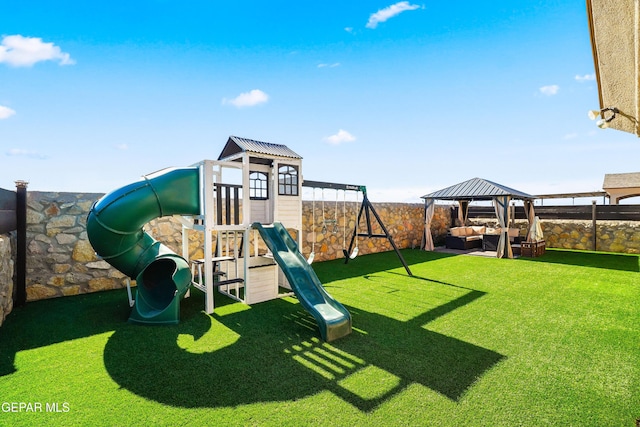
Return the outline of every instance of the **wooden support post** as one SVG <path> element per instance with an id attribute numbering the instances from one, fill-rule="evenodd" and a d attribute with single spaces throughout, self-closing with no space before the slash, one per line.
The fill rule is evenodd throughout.
<path id="1" fill-rule="evenodd" d="M 233 225 L 239 225 L 240 223 L 240 207 L 239 203 L 240 199 L 239 193 L 240 187 L 236 186 L 234 188 L 234 221 Z"/>
<path id="2" fill-rule="evenodd" d="M 226 210 L 225 215 L 225 225 L 230 225 L 231 223 L 231 187 L 227 186 L 225 186 L 225 206 Z"/>
<path id="3" fill-rule="evenodd" d="M 220 184 L 216 183 L 215 185 L 216 203 L 216 225 L 222 225 L 223 223 L 222 217 L 223 207 L 223 193 L 222 195 L 223 188 Z"/>

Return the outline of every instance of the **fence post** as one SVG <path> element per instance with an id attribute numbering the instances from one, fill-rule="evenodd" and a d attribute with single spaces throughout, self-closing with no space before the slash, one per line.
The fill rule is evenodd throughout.
<path id="1" fill-rule="evenodd" d="M 597 211 L 596 200 L 592 200 L 592 227 L 593 241 L 592 243 L 593 251 L 597 251 L 597 227 L 596 223 Z"/>
<path id="2" fill-rule="evenodd" d="M 26 226 L 27 204 L 27 186 L 28 182 L 24 181 L 16 181 L 16 234 L 16 295 L 15 306 L 24 306 L 26 302 Z"/>

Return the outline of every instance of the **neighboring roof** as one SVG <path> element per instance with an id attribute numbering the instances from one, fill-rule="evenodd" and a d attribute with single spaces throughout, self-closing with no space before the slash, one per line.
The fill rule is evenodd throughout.
<path id="1" fill-rule="evenodd" d="M 463 182 L 432 193 L 423 196 L 420 198 L 427 199 L 454 200 L 490 200 L 498 196 L 510 196 L 519 199 L 532 199 L 535 197 L 523 192 L 480 178 L 474 178 Z"/>
<path id="2" fill-rule="evenodd" d="M 635 173 L 605 174 L 603 189 L 607 189 L 632 188 L 640 187 L 640 171 Z"/>
<path id="3" fill-rule="evenodd" d="M 246 152 L 262 155 L 277 157 L 284 157 L 297 159 L 301 159 L 302 157 L 284 145 L 265 142 L 234 136 L 230 136 L 226 144 L 218 158 L 218 160 L 224 160 L 224 159 L 239 153 Z"/>
<path id="4" fill-rule="evenodd" d="M 639 96 L 640 92 L 639 81 L 637 77 L 640 70 L 640 41 L 637 35 L 640 20 L 637 1 L 625 0 L 587 0 L 587 11 L 594 64 L 598 90 L 600 109 L 611 108 L 617 108 L 616 118 L 607 123 L 608 127 L 627 132 L 640 136 L 640 129 L 638 119 L 640 103 Z M 585 115 L 588 108 L 594 109 L 596 105 L 585 108 Z"/>
<path id="5" fill-rule="evenodd" d="M 588 192 L 563 193 L 543 194 L 535 195 L 534 198 L 539 199 L 547 199 L 570 198 L 574 198 L 597 197 L 606 197 L 607 193 L 604 191 L 592 191 Z"/>

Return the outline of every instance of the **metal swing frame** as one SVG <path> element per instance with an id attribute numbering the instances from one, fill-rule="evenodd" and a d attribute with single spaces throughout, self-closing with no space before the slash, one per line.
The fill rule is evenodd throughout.
<path id="1" fill-rule="evenodd" d="M 359 211 L 354 229 L 348 249 L 343 249 L 345 252 L 345 265 L 349 262 L 355 240 L 357 237 L 378 238 L 386 238 L 390 243 L 406 271 L 409 276 L 414 276 L 394 241 L 369 199 L 367 193 L 366 186 L 360 185 L 355 185 L 306 180 L 301 184 L 306 187 L 319 188 L 327 188 L 339 190 L 349 190 L 362 192 L 363 198 Z M 384 234 L 375 234 L 372 232 L 371 213 L 375 217 Z M 366 223 L 366 233 L 357 232 L 364 212 Z"/>

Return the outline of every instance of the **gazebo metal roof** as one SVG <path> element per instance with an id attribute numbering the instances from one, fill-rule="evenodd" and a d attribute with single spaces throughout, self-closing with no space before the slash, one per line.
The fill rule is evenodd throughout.
<path id="1" fill-rule="evenodd" d="M 505 196 L 510 196 L 517 199 L 532 199 L 535 197 L 529 194 L 480 178 L 474 178 L 463 182 L 434 192 L 420 197 L 424 199 L 455 200 L 491 200 L 496 197 Z"/>

